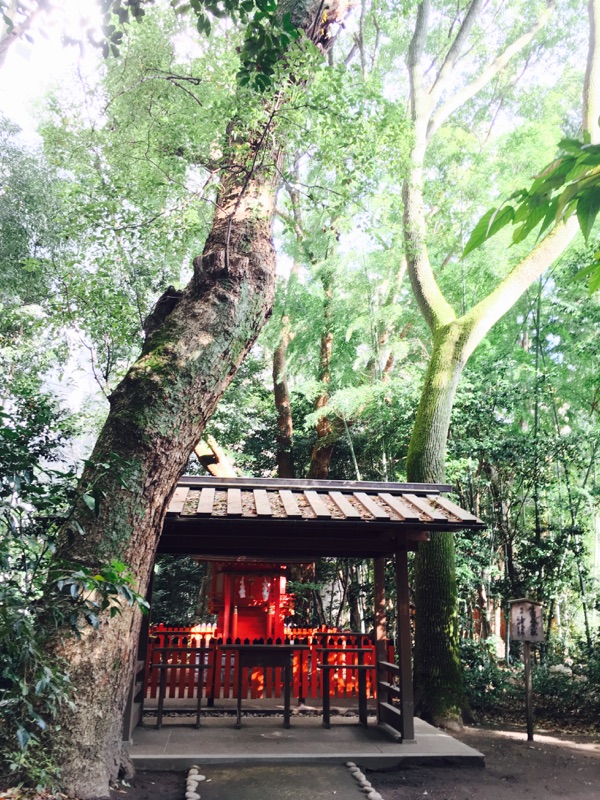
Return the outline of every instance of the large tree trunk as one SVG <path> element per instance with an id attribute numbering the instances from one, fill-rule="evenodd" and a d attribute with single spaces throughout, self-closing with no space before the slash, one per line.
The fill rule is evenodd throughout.
<path id="1" fill-rule="evenodd" d="M 437 533 L 430 542 L 420 544 L 415 563 L 415 631 L 414 676 L 416 708 L 423 717 L 435 722 L 451 716 L 458 716 L 461 712 L 463 697 L 462 675 L 458 654 L 459 634 L 455 566 L 454 536 L 450 533 Z M 442 482 L 444 478 L 446 444 L 453 401 L 464 364 L 461 355 L 460 325 L 452 323 L 438 331 L 434 337 L 434 345 L 410 442 L 407 461 L 407 480 L 421 482 Z"/>
<path id="2" fill-rule="evenodd" d="M 92 567 L 118 558 L 130 567 L 140 593 L 145 593 L 168 504 L 176 484 L 217 403 L 261 329 L 274 303 L 275 255 L 271 239 L 275 197 L 281 174 L 281 154 L 273 143 L 272 125 L 285 92 L 285 86 L 270 100 L 254 96 L 264 119 L 254 131 L 236 131 L 233 122 L 213 224 L 201 257 L 195 258 L 193 278 L 180 296 L 162 297 L 150 320 L 152 326 L 140 356 L 110 398 L 110 412 L 80 482 L 78 503 L 63 533 L 59 556 Z M 126 607 L 115 619 L 102 615 L 99 630 L 86 629 L 81 639 L 67 638 L 56 642 L 55 652 L 67 659 L 76 696 L 74 709 L 63 709 L 61 724 L 65 735 L 56 747 L 65 792 L 83 799 L 108 797 L 110 781 L 116 778 L 120 758 L 123 709 L 131 679 L 140 619 L 139 612 Z M 305 28 L 324 51 L 332 42 L 326 31 L 344 15 L 347 7 L 328 7 L 327 16 L 315 24 L 315 15 L 321 15 L 322 3 L 293 5 L 295 25 Z M 96 497 L 96 511 L 91 512 L 83 495 Z"/>
<path id="3" fill-rule="evenodd" d="M 278 154 L 270 154 L 246 185 L 232 168 L 226 177 L 218 199 L 218 210 L 202 256 L 194 261 L 194 277 L 173 310 L 147 339 L 142 354 L 112 396 L 110 413 L 82 478 L 80 492 L 96 497 L 98 517 L 82 502 L 64 532 L 61 555 L 89 566 L 119 558 L 132 569 L 140 592 L 145 592 L 168 503 L 175 485 L 216 404 L 258 334 L 271 307 L 274 289 L 275 259 L 271 238 Z M 122 717 L 139 625 L 139 613 L 126 608 L 118 618 L 103 620 L 98 631 L 86 629 L 82 640 L 71 638 L 57 648 L 70 662 L 71 678 L 76 691 L 76 709 L 64 712 L 63 729 L 69 731 L 69 741 L 61 745 L 62 782 L 66 791 L 81 798 L 107 797 L 109 781 L 115 778 L 120 756 Z M 74 521 L 79 523 L 86 533 L 81 534 Z"/>

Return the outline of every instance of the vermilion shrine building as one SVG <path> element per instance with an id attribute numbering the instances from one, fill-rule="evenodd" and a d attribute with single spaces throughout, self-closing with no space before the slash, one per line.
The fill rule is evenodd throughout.
<path id="1" fill-rule="evenodd" d="M 162 719 L 162 704 L 169 689 L 178 684 L 197 705 L 196 725 L 200 724 L 201 701 L 210 704 L 227 693 L 238 700 L 238 720 L 240 724 L 242 699 L 247 697 L 253 673 L 260 672 L 262 689 L 284 693 L 284 723 L 289 724 L 290 697 L 321 696 L 325 726 L 329 727 L 329 706 L 333 680 L 351 683 L 358 702 L 360 721 L 366 725 L 366 700 L 368 690 L 376 697 L 378 721 L 395 731 L 404 742 L 414 739 L 408 571 L 407 553 L 439 532 L 483 527 L 483 522 L 442 495 L 452 489 L 450 485 L 365 482 L 196 477 L 183 476 L 169 506 L 157 552 L 186 555 L 214 561 L 211 592 L 213 608 L 219 619 L 215 639 L 163 636 L 155 642 L 152 657 L 148 658 L 148 624 L 142 632 L 136 673 L 123 727 L 126 740 L 142 715 L 146 687 L 151 686 L 159 696 L 158 725 Z M 305 633 L 304 637 L 287 637 L 283 622 L 294 602 L 286 592 L 286 563 L 311 562 L 321 556 L 374 558 L 375 599 L 375 631 L 372 643 L 359 634 L 343 640 L 330 632 Z M 395 662 L 386 642 L 384 560 L 392 557 L 396 563 L 396 631 Z"/>

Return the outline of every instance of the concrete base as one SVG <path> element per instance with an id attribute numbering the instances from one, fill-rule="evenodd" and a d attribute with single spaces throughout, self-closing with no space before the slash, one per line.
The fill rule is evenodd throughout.
<path id="1" fill-rule="evenodd" d="M 161 730 L 151 727 L 153 718 L 146 718 L 146 725 L 135 729 L 129 752 L 136 768 L 146 770 L 185 770 L 193 764 L 250 765 L 273 764 L 337 764 L 352 760 L 360 766 L 377 769 L 416 764 L 454 764 L 468 766 L 485 766 L 484 755 L 419 719 L 415 719 L 415 741 L 399 743 L 373 721 L 366 729 L 358 725 L 355 718 L 333 718 L 331 730 L 324 730 L 318 717 L 293 717 L 291 728 L 285 729 L 277 717 L 246 717 L 240 730 L 234 729 L 234 720 L 227 717 L 203 717 L 200 729 L 193 728 L 191 718 L 167 718 Z"/>

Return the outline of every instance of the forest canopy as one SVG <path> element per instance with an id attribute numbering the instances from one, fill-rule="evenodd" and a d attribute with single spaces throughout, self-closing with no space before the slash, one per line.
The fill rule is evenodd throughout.
<path id="1" fill-rule="evenodd" d="M 140 615 L 167 504 L 182 470 L 203 471 L 194 449 L 202 439 L 210 458 L 221 448 L 239 475 L 453 483 L 455 500 L 487 521 L 486 531 L 443 536 L 421 547 L 410 568 L 416 617 L 414 668 L 419 713 L 439 722 L 481 701 L 483 676 L 508 657 L 500 621 L 511 598 L 528 596 L 543 602 L 547 644 L 539 652 L 539 670 L 573 659 L 592 685 L 598 674 L 600 546 L 598 469 L 600 388 L 598 349 L 600 300 L 597 290 L 598 128 L 596 5 L 573 0 L 547 2 L 367 2 L 352 5 L 260 2 L 91 2 L 76 13 L 58 0 L 0 4 L 0 90 L 17 81 L 24 48 L 35 57 L 45 38 L 69 54 L 69 67 L 36 105 L 35 127 L 0 118 L 0 601 L 2 753 L 0 782 L 23 779 L 86 797 L 103 796 L 118 767 L 125 680 L 92 699 L 85 685 L 116 661 L 132 664 Z M 372 627 L 369 565 L 323 561 L 312 580 L 296 586 L 305 622 Z M 82 742 L 91 736 L 83 715 L 93 701 L 111 712 L 93 734 L 96 755 L 81 783 L 82 749 L 53 730 L 60 713 Z M 182 566 L 185 621 L 207 614 L 193 591 L 194 564 Z M 336 581 L 353 605 L 323 610 L 322 597 Z M 80 656 L 91 640 L 100 654 L 93 665 Z"/>

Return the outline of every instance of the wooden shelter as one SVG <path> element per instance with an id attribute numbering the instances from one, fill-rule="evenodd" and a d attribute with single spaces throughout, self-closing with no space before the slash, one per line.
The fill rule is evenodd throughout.
<path id="1" fill-rule="evenodd" d="M 179 483 L 169 506 L 158 548 L 159 553 L 184 554 L 232 562 L 247 559 L 284 563 L 313 560 L 321 556 L 374 558 L 376 642 L 377 659 L 376 672 L 378 719 L 398 732 L 403 741 L 414 739 L 408 570 L 407 553 L 439 532 L 484 527 L 482 521 L 442 495 L 453 490 L 450 485 L 313 480 L 194 477 L 184 475 Z M 386 660 L 384 558 L 395 558 L 397 598 L 397 665 Z M 133 691 L 126 731 L 135 723 L 136 695 Z M 327 683 L 330 669 L 325 651 L 320 668 Z M 323 696 L 325 717 L 329 697 Z"/>

